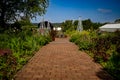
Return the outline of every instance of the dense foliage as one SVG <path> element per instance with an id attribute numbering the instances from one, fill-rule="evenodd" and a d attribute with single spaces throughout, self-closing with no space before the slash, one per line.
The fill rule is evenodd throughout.
<path id="1" fill-rule="evenodd" d="M 72 20 L 66 20 L 66 21 L 62 23 L 62 31 L 65 32 L 68 30 L 72 30 L 73 27 Z"/>
<path id="2" fill-rule="evenodd" d="M 120 23 L 120 19 L 117 19 L 113 22 L 117 23 Z"/>
<path id="3" fill-rule="evenodd" d="M 26 64 L 27 61 L 34 55 L 35 51 L 36 51 L 42 46 L 50 42 L 51 40 L 50 36 L 49 35 L 47 36 L 40 35 L 37 31 L 36 33 L 36 27 L 32 26 L 31 27 L 29 26 L 23 26 L 21 31 L 20 32 L 9 30 L 4 33 L 0 34 L 0 48 L 1 50 L 8 49 L 9 49 L 13 52 L 9 54 L 0 54 L 0 80 L 8 80 L 12 79 L 15 73 L 25 64 Z M 2 53 L 1 51 L 0 53 Z"/>
<path id="4" fill-rule="evenodd" d="M 94 58 L 94 61 L 100 63 L 104 68 L 105 69 L 113 76 L 118 80 L 120 79 L 119 75 L 120 77 L 120 32 L 110 33 L 101 33 L 103 34 L 97 33 L 94 31 L 92 32 L 84 31 L 82 32 L 74 32 L 72 36 L 71 37 L 70 41 L 73 42 L 78 45 L 80 50 L 84 50 L 85 51 L 91 56 Z"/>
<path id="5" fill-rule="evenodd" d="M 35 15 L 41 15 L 45 13 L 47 6 L 48 8 L 48 2 L 50 1 L 46 0 L 0 0 L 0 27 L 7 27 L 6 25 L 7 23 L 16 21 L 21 19 L 22 16 L 24 16 L 28 18 L 32 18 L 37 16 Z"/>
<path id="6" fill-rule="evenodd" d="M 72 21 L 74 20 L 66 20 L 66 21 L 62 23 L 62 28 L 63 32 L 76 30 L 78 25 L 78 20 Z M 93 22 L 89 19 L 85 20 L 82 21 L 83 29 L 86 30 L 96 30 L 101 26 L 104 24 L 100 23 Z"/>

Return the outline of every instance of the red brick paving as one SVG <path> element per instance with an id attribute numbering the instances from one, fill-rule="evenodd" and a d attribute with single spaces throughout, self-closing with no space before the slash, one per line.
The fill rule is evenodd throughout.
<path id="1" fill-rule="evenodd" d="M 92 58 L 87 55 L 86 53 L 82 52 L 79 51 L 77 46 L 69 41 L 69 40 L 65 38 L 59 39 L 57 38 L 56 40 L 45 46 L 40 49 L 32 58 L 15 76 L 15 80 L 113 80 L 112 78 L 106 71 L 102 70 L 102 67 L 98 64 L 94 62 L 93 62 Z"/>

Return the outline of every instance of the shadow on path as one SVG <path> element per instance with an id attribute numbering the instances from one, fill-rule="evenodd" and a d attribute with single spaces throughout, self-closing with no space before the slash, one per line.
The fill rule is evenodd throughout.
<path id="1" fill-rule="evenodd" d="M 96 74 L 100 79 L 105 80 L 115 80 L 113 77 L 108 74 L 105 70 L 101 69 L 102 70 L 99 70 Z"/>

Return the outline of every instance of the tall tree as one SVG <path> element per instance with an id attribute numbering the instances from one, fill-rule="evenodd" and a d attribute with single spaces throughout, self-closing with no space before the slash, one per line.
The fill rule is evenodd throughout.
<path id="1" fill-rule="evenodd" d="M 92 23 L 92 29 L 95 30 L 100 29 L 98 28 L 104 25 L 105 24 L 98 22 L 94 23 Z"/>
<path id="2" fill-rule="evenodd" d="M 66 30 L 72 30 L 73 28 L 72 20 L 66 20 L 66 21 L 62 23 L 62 28 L 63 32 L 66 32 Z"/>
<path id="3" fill-rule="evenodd" d="M 82 21 L 83 25 L 83 29 L 86 30 L 91 29 L 92 23 L 93 22 L 89 19 Z"/>
<path id="4" fill-rule="evenodd" d="M 41 15 L 45 13 L 46 11 L 47 6 L 48 8 L 49 1 L 47 0 L 0 0 L 0 27 L 5 27 L 5 24 L 9 22 L 15 21 L 21 18 L 21 16 L 24 16 L 28 18 L 29 16 L 29 18 L 33 18 L 37 16 L 35 15 Z"/>
<path id="5" fill-rule="evenodd" d="M 116 19 L 115 22 L 116 23 L 120 23 L 120 19 Z"/>

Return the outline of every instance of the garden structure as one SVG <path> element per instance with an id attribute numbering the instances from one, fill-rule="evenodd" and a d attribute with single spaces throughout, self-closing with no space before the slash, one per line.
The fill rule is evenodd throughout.
<path id="1" fill-rule="evenodd" d="M 108 24 L 104 25 L 99 28 L 101 32 L 111 32 L 120 31 L 120 23 L 116 23 L 118 24 Z"/>
<path id="2" fill-rule="evenodd" d="M 54 30 L 53 29 L 53 25 L 48 21 L 43 21 L 39 23 L 38 26 L 39 29 L 38 29 L 41 35 L 45 35 L 50 34 L 51 37 L 54 42 L 55 38 L 55 34 L 56 34 Z"/>

